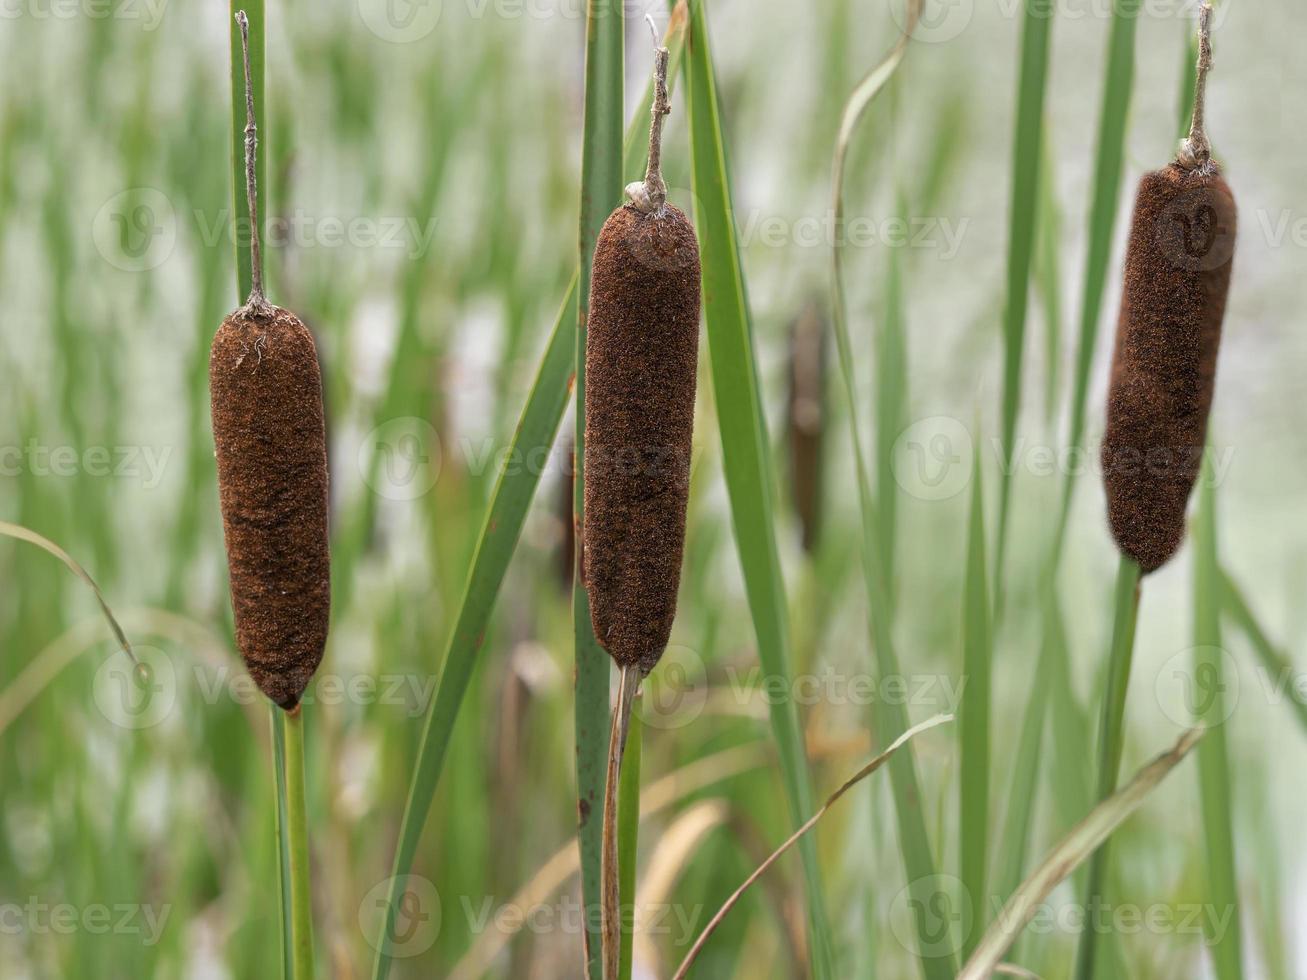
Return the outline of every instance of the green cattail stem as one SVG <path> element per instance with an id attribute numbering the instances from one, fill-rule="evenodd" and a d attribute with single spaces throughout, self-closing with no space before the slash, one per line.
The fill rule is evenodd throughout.
<path id="1" fill-rule="evenodd" d="M 623 928 L 620 938 L 619 980 L 631 980 L 632 974 L 636 917 L 637 867 L 642 757 L 642 722 L 638 713 L 632 711 L 619 782 L 617 824 L 619 875 L 619 906 Z"/>
<path id="2" fill-rule="evenodd" d="M 285 754 L 286 816 L 292 921 L 291 944 L 291 958 L 293 969 L 293 980 L 315 980 L 314 965 L 310 868 L 306 812 L 304 766 L 304 733 L 303 710 L 299 706 L 285 714 Z"/>
<path id="3" fill-rule="evenodd" d="M 1116 789 L 1124 741 L 1124 718 L 1140 596 L 1141 568 L 1134 560 L 1122 555 L 1116 585 L 1114 623 L 1108 669 L 1099 726 L 1098 778 L 1095 803 L 1107 799 Z M 1090 921 L 1091 911 L 1101 902 L 1108 858 L 1108 842 L 1103 842 L 1091 859 L 1082 911 L 1086 924 L 1081 936 L 1076 965 L 1075 980 L 1093 980 L 1097 934 Z"/>
<path id="4" fill-rule="evenodd" d="M 622 927 L 620 901 L 618 826 L 618 801 L 623 757 L 629 732 L 633 702 L 642 678 L 639 665 L 627 665 L 621 669 L 616 708 L 613 713 L 608 754 L 603 819 L 601 876 L 602 888 L 601 921 L 603 980 L 618 980 L 620 969 Z"/>
<path id="5" fill-rule="evenodd" d="M 285 751 L 286 726 L 285 712 L 269 701 L 269 709 L 275 790 L 276 827 L 277 835 L 278 899 L 281 923 L 280 933 L 282 961 L 282 979 L 288 980 L 294 976 L 294 964 L 292 950 L 293 916 L 291 908 L 291 881 Z"/>

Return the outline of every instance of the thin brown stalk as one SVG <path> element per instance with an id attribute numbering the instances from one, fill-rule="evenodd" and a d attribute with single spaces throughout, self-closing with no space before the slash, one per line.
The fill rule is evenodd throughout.
<path id="1" fill-rule="evenodd" d="M 800 827 L 753 872 L 746 879 L 715 914 L 689 951 L 674 975 L 672 980 L 684 980 L 694 962 L 713 933 L 751 885 L 755 883 L 779 858 L 813 828 L 838 800 L 857 784 L 875 772 L 915 735 L 954 719 L 952 715 L 937 715 L 909 729 L 901 735 L 882 753 L 872 760 L 834 791 L 819 810 Z"/>
<path id="2" fill-rule="evenodd" d="M 61 547 L 42 535 L 21 525 L 0 521 L 0 535 L 28 542 L 41 548 L 59 560 L 91 589 L 105 619 L 119 646 L 132 662 L 143 678 L 145 667 L 136 656 L 124 632 L 107 603 L 101 590 L 89 573 Z"/>
<path id="3" fill-rule="evenodd" d="M 1211 148 L 1205 129 L 1205 97 L 1207 77 L 1212 65 L 1211 23 L 1213 9 L 1210 2 L 1205 2 L 1199 12 L 1199 50 L 1191 127 L 1189 135 L 1181 144 L 1178 160 L 1187 170 L 1207 168 L 1211 157 Z"/>
<path id="4" fill-rule="evenodd" d="M 625 191 L 635 205 L 647 214 L 661 209 L 666 201 L 667 189 L 661 174 L 661 149 L 663 121 L 671 110 L 667 85 L 669 49 L 661 44 L 652 17 L 645 15 L 654 39 L 654 97 L 651 108 L 651 119 L 647 168 L 645 179 L 627 185 Z"/>
<path id="5" fill-rule="evenodd" d="M 246 191 L 250 226 L 251 292 L 246 305 L 247 311 L 263 314 L 269 313 L 263 282 L 263 267 L 259 226 L 256 166 L 258 144 L 248 39 L 249 24 L 246 13 L 242 10 L 235 15 L 241 34 L 246 103 L 245 150 L 245 165 Z"/>

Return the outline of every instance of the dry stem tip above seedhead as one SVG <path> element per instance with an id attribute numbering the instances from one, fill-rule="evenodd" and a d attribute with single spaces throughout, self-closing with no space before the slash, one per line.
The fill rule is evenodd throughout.
<path id="1" fill-rule="evenodd" d="M 666 201 L 667 189 L 661 174 L 661 148 L 663 119 L 670 111 L 667 84 L 669 50 L 660 43 L 652 16 L 645 15 L 653 37 L 654 47 L 654 97 L 651 109 L 651 123 L 649 143 L 648 164 L 645 179 L 628 184 L 625 189 L 626 194 L 637 208 L 646 213 L 652 213 L 661 209 Z"/>
<path id="2" fill-rule="evenodd" d="M 1205 2 L 1199 12 L 1199 49 L 1191 129 L 1188 137 L 1181 141 L 1177 162 L 1187 170 L 1208 170 L 1211 166 L 1211 147 L 1205 131 L 1205 94 L 1207 77 L 1212 65 L 1211 24 L 1213 8 L 1210 2 Z"/>
<path id="3" fill-rule="evenodd" d="M 248 37 L 249 25 L 246 13 L 242 10 L 235 15 L 241 34 L 246 103 L 245 158 L 246 192 L 250 226 L 251 264 L 251 292 L 243 311 L 250 315 L 271 316 L 272 310 L 266 299 L 263 283 L 263 271 L 258 219 L 256 162 L 258 145 Z"/>

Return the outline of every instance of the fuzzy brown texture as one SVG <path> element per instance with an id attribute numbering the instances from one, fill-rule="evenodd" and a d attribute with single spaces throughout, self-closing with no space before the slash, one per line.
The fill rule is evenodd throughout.
<path id="1" fill-rule="evenodd" d="M 700 300 L 700 267 L 697 240 L 687 217 L 670 204 L 648 215 L 627 204 L 608 218 L 596 243 L 590 297 L 585 383 L 583 562 L 594 631 L 600 643 L 620 666 L 637 666 L 646 674 L 654 667 L 667 645 L 676 608 L 685 534 L 697 366 Z"/>
<path id="2" fill-rule="evenodd" d="M 328 478 L 321 378 L 315 346 L 310 332 L 293 313 L 270 306 L 268 315 L 239 310 L 225 318 L 213 342 L 210 361 L 211 410 L 237 642 L 251 677 L 266 696 L 288 711 L 296 706 L 322 658 L 328 631 L 330 595 L 328 532 Z"/>
<path id="3" fill-rule="evenodd" d="M 1184 537 L 1186 505 L 1201 466 L 1235 245 L 1237 214 L 1233 195 L 1214 165 L 1193 172 L 1175 164 L 1144 176 L 1139 187 L 1127 253 L 1124 288 L 1109 389 L 1106 427 L 1101 454 L 1111 530 L 1121 550 L 1148 572 L 1158 569 L 1176 553 Z"/>

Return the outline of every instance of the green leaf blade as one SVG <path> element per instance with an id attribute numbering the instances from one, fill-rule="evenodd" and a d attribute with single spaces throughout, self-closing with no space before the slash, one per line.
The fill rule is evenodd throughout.
<path id="1" fill-rule="evenodd" d="M 1230 911 L 1228 928 L 1213 932 L 1212 916 L 1204 916 L 1204 926 L 1218 980 L 1242 980 L 1242 939 L 1239 915 L 1238 886 L 1231 805 L 1232 787 L 1228 740 L 1228 720 L 1234 707 L 1228 704 L 1220 620 L 1222 595 L 1218 553 L 1215 488 L 1211 452 L 1207 452 L 1200 481 L 1198 516 L 1193 528 L 1195 552 L 1193 650 L 1193 681 L 1198 692 L 1195 722 L 1208 726 L 1209 732 L 1197 751 L 1206 859 L 1208 899 L 1221 916 Z"/>
<path id="2" fill-rule="evenodd" d="M 579 230 L 578 283 L 574 363 L 576 404 L 574 486 L 574 530 L 577 536 L 576 555 L 583 555 L 580 537 L 584 519 L 585 371 L 589 298 L 594 246 L 604 222 L 621 201 L 623 181 L 624 6 L 621 0 L 591 0 L 587 3 L 585 85 Z M 574 718 L 578 807 L 578 836 L 581 858 L 582 903 L 586 909 L 598 908 L 601 899 L 602 811 L 606 775 L 611 661 L 594 636 L 586 589 L 579 573 L 573 582 L 573 619 L 575 666 Z M 585 915 L 585 953 L 589 980 L 599 980 L 602 969 L 598 915 Z"/>
<path id="3" fill-rule="evenodd" d="M 1020 887 L 1006 905 L 958 976 L 957 980 L 982 980 L 991 976 L 1040 903 L 1046 899 L 1057 885 L 1093 855 L 1101 854 L 1109 836 L 1144 803 L 1161 782 L 1203 738 L 1204 729 L 1194 729 L 1184 733 L 1173 748 L 1157 757 L 1136 773 L 1128 784 L 1099 803 L 1047 856 L 1042 864 Z"/>
<path id="4" fill-rule="evenodd" d="M 621 937 L 618 980 L 631 980 L 633 962 L 638 854 L 643 728 L 639 712 L 632 712 L 619 784 L 618 826 L 619 907 L 621 911 Z"/>
<path id="5" fill-rule="evenodd" d="M 1100 714 L 1098 736 L 1099 742 L 1096 801 L 1104 801 L 1115 791 L 1124 745 L 1124 726 L 1128 684 L 1130 678 L 1140 593 L 1141 568 L 1133 559 L 1121 555 L 1115 591 L 1115 608 L 1107 677 Z M 1105 843 L 1090 857 L 1087 887 L 1082 908 L 1087 909 L 1101 899 L 1107 875 L 1109 851 Z M 1093 980 L 1097 947 L 1097 930 L 1087 930 L 1080 936 L 1075 975 L 1078 980 Z"/>
<path id="6" fill-rule="evenodd" d="M 700 242 L 702 283 L 713 389 L 717 406 L 724 468 L 736 542 L 763 670 L 774 677 L 791 680 L 790 632 L 786 596 L 776 541 L 771 466 L 728 176 L 725 149 L 703 2 L 690 3 L 688 54 L 684 63 L 689 119 L 695 223 Z M 791 822 L 797 827 L 812 809 L 805 749 L 796 706 L 791 699 L 773 699 L 769 717 L 777 741 Z M 812 967 L 816 978 L 833 977 L 832 946 L 815 846 L 807 837 L 799 843 L 807 891 Z"/>
<path id="7" fill-rule="evenodd" d="M 1033 259 L 1040 183 L 1044 102 L 1049 63 L 1050 36 L 1054 9 L 1053 0 L 1026 0 L 1022 39 L 1010 207 L 1006 289 L 1007 293 L 1003 322 L 1004 362 L 1001 425 L 1001 443 L 1004 462 L 1000 481 L 999 522 L 995 552 L 994 590 L 996 602 L 1002 599 L 1002 578 L 1011 495 L 1012 467 L 1006 464 L 1012 451 L 1021 401 L 1022 373 L 1031 268 Z"/>
<path id="8" fill-rule="evenodd" d="M 892 636 L 893 608 L 885 575 L 887 564 L 861 436 L 852 344 L 845 311 L 840 237 L 836 236 L 831 253 L 831 291 L 833 323 L 857 481 L 861 528 L 860 551 L 867 600 L 870 638 L 880 677 L 901 676 Z M 920 804 L 921 794 L 913 752 L 910 745 L 889 762 L 901 856 L 912 893 L 912 904 L 919 942 L 919 963 L 926 980 L 951 980 L 957 969 L 951 948 L 941 948 L 937 924 L 929 913 L 936 867 Z M 843 219 L 843 176 L 848 145 L 864 112 L 900 66 L 921 10 L 920 2 L 909 6 L 909 21 L 894 47 L 857 85 L 845 105 L 836 142 L 832 172 L 832 212 L 837 228 Z M 879 742 L 890 745 L 909 727 L 906 708 L 894 700 L 877 705 L 873 718 Z"/>
<path id="9" fill-rule="evenodd" d="M 1297 671 L 1292 661 L 1274 645 L 1247 602 L 1242 592 L 1226 570 L 1221 569 L 1222 601 L 1226 614 L 1244 634 L 1269 677 L 1284 678 L 1295 676 Z M 1303 733 L 1307 736 L 1307 702 L 1295 696 L 1290 696 L 1285 700 L 1293 710 Z"/>
<path id="10" fill-rule="evenodd" d="M 963 954 L 968 957 L 974 949 L 987 912 L 987 855 L 989 836 L 991 675 L 992 639 L 990 633 L 982 480 L 978 458 L 974 467 L 963 604 L 964 692 L 960 707 L 959 731 L 961 784 L 959 817 L 961 878 L 965 894 L 973 898 L 973 921 L 971 931 L 963 937 Z"/>
<path id="11" fill-rule="evenodd" d="M 391 962 L 389 939 L 394 933 L 395 917 L 403 891 L 403 878 L 410 870 L 443 767 L 457 715 L 468 686 L 489 618 L 520 534 L 540 477 L 537 467 L 510 466 L 509 461 L 547 450 L 553 443 L 570 394 L 568 383 L 573 368 L 573 330 L 576 308 L 576 283 L 573 279 L 517 428 L 510 452 L 505 456 L 482 530 L 455 625 L 449 640 L 436 696 L 428 709 L 409 793 L 401 823 L 382 935 L 377 938 L 373 975 L 378 980 L 387 977 Z"/>
<path id="12" fill-rule="evenodd" d="M 1115 0 L 1100 112 L 1092 196 L 1088 222 L 1089 241 L 1085 261 L 1084 282 L 1067 446 L 1071 452 L 1079 449 L 1084 437 L 1088 390 L 1115 230 L 1124 162 L 1126 128 L 1133 86 L 1136 27 L 1139 16 L 1140 0 Z M 1054 551 L 1055 560 L 1060 554 L 1073 495 L 1076 467 L 1068 467 Z"/>

